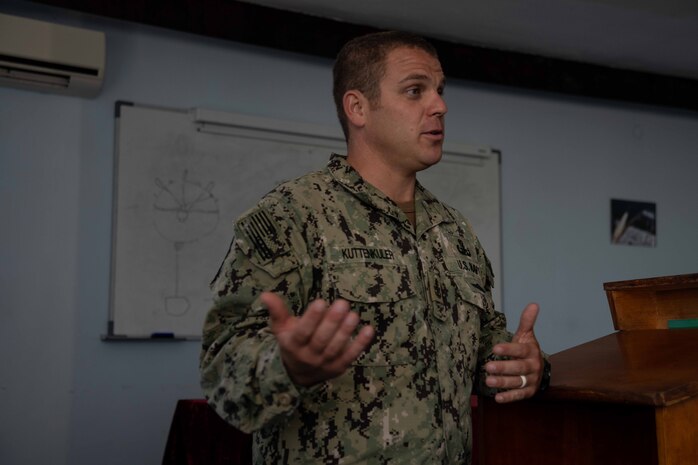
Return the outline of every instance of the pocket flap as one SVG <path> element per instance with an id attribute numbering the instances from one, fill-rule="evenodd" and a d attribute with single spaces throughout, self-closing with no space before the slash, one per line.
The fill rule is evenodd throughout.
<path id="1" fill-rule="evenodd" d="M 335 265 L 332 275 L 333 283 L 339 297 L 352 301 L 368 303 L 394 302 L 408 298 L 415 294 L 407 267 L 391 264 L 364 263 L 364 264 L 351 263 Z"/>

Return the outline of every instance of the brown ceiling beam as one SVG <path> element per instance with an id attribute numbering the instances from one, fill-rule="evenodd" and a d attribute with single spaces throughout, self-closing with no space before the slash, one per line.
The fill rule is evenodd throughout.
<path id="1" fill-rule="evenodd" d="M 376 30 L 371 27 L 353 24 L 231 0 L 152 0 L 139 2 L 123 0 L 37 0 L 40 3 L 116 19 L 139 23 L 211 37 L 317 56 L 333 58 L 343 43 L 354 36 Z M 447 76 L 477 82 L 585 97 L 597 98 L 698 111 L 698 80 L 626 70 L 591 64 L 472 46 L 431 39 L 437 49 Z"/>

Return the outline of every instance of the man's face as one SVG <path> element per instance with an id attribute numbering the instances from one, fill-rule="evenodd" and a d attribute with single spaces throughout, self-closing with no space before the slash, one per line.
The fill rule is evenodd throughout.
<path id="1" fill-rule="evenodd" d="M 382 161 L 403 174 L 413 174 L 438 162 L 441 158 L 444 135 L 444 116 L 447 111 L 447 107 L 442 97 L 444 85 L 444 76 L 439 60 L 422 50 L 415 48 L 401 47 L 390 51 L 386 58 L 385 74 L 380 83 L 380 99 L 370 105 L 365 127 L 370 145 Z"/>

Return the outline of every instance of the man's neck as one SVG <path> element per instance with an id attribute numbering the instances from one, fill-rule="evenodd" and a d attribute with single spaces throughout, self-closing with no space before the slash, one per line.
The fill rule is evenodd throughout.
<path id="1" fill-rule="evenodd" d="M 398 204 L 403 204 L 414 201 L 414 197 L 416 181 L 416 173 L 403 173 L 391 166 L 385 163 L 383 158 L 375 154 L 372 154 L 365 151 L 359 152 L 349 149 L 347 157 L 347 161 L 361 176 L 364 180 L 375 187 L 392 200 Z"/>

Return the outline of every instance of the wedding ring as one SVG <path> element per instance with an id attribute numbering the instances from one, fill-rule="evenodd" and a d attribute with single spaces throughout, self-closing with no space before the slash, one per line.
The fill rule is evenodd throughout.
<path id="1" fill-rule="evenodd" d="M 520 375 L 520 376 L 522 383 L 519 389 L 522 389 L 526 387 L 527 385 L 527 379 L 524 375 Z"/>

